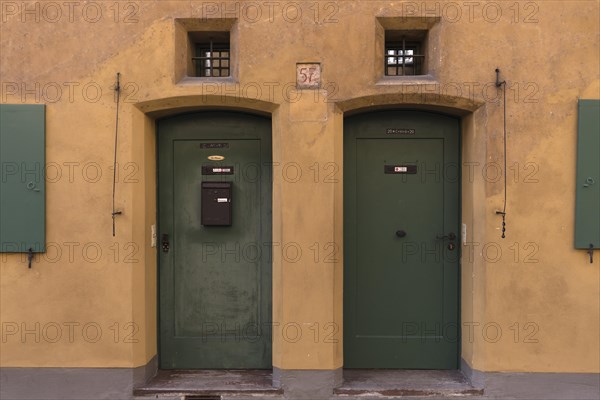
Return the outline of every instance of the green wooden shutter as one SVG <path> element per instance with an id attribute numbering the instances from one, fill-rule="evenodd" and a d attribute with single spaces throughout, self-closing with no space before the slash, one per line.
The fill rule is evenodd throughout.
<path id="1" fill-rule="evenodd" d="M 0 252 L 27 252 L 30 248 L 35 252 L 44 252 L 46 247 L 45 238 L 45 105 L 15 105 L 1 104 L 0 109 L 0 164 L 1 168 L 0 185 Z"/>
<path id="2" fill-rule="evenodd" d="M 577 179 L 576 184 L 576 209 L 575 248 L 589 248 L 590 244 L 595 248 L 600 248 L 600 100 L 579 100 L 578 114 L 579 118 L 578 125 Z"/>

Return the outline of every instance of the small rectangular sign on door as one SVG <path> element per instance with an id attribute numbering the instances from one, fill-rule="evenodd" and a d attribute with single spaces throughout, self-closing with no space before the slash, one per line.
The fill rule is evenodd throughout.
<path id="1" fill-rule="evenodd" d="M 232 175 L 234 172 L 234 167 L 232 166 L 208 166 L 204 165 L 203 167 L 202 165 L 202 175 Z"/>
<path id="2" fill-rule="evenodd" d="M 384 173 L 387 174 L 416 174 L 417 172 L 417 166 L 415 165 L 385 165 L 384 168 Z"/>

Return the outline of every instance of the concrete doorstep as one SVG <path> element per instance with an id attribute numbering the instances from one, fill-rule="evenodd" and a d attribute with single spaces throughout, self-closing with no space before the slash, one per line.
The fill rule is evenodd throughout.
<path id="1" fill-rule="evenodd" d="M 148 384 L 134 390 L 135 399 L 141 399 L 223 400 L 232 399 L 309 399 L 314 400 L 376 398 L 384 398 L 388 399 L 399 398 L 406 399 L 410 397 L 423 398 L 446 397 L 450 398 L 467 397 L 482 395 L 484 391 L 472 387 L 460 371 L 417 371 L 395 370 L 347 370 L 343 372 L 344 381 L 340 387 L 333 389 L 334 376 L 308 376 L 306 371 L 275 371 L 275 382 L 283 388 L 273 388 L 271 371 L 256 370 L 251 371 L 160 371 Z"/>

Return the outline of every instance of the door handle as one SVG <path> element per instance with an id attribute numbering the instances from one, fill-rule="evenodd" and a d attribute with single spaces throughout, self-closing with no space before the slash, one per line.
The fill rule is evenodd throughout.
<path id="1" fill-rule="evenodd" d="M 397 232 L 396 230 L 396 236 L 400 238 L 404 237 L 406 236 L 406 232 L 402 230 L 398 230 Z"/>
<path id="2" fill-rule="evenodd" d="M 438 239 L 442 239 L 455 240 L 456 238 L 456 234 L 452 232 L 446 235 L 443 234 L 439 234 L 435 237 Z"/>

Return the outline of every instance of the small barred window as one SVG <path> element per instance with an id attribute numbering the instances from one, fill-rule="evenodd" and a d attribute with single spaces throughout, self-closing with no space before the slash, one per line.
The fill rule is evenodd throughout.
<path id="1" fill-rule="evenodd" d="M 192 58 L 194 65 L 195 77 L 227 77 L 231 75 L 230 62 L 231 62 L 230 53 L 229 32 L 219 32 L 212 35 L 208 36 L 206 40 L 194 43 L 194 55 Z"/>
<path id="2" fill-rule="evenodd" d="M 408 37 L 403 36 L 397 32 L 386 32 L 385 53 L 384 59 L 385 61 L 385 76 L 407 76 L 424 75 L 425 66 L 425 58 L 423 41 Z"/>

